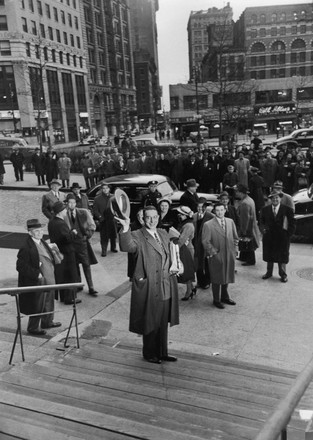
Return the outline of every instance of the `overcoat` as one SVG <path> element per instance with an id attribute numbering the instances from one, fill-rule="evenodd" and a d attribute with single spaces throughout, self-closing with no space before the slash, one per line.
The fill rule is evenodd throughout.
<path id="1" fill-rule="evenodd" d="M 197 193 L 192 194 L 189 190 L 186 190 L 182 195 L 180 199 L 180 205 L 189 207 L 194 213 L 197 211 L 197 206 L 199 201 L 199 197 Z"/>
<path id="2" fill-rule="evenodd" d="M 255 206 L 254 202 L 252 198 L 246 195 L 240 202 L 237 209 L 239 218 L 239 228 L 238 233 L 239 237 L 245 237 L 252 238 L 254 242 L 254 248 L 256 249 L 259 245 L 260 239 L 260 235 L 257 223 Z"/>
<path id="3" fill-rule="evenodd" d="M 198 213 L 195 213 L 193 218 L 195 230 L 194 242 L 195 258 L 195 265 L 196 269 L 202 270 L 204 269 L 205 261 L 205 255 L 203 246 L 202 241 L 202 233 L 204 224 L 215 217 L 214 214 L 213 214 L 209 212 L 205 212 L 203 217 L 201 221 L 199 223 L 198 218 Z"/>
<path id="4" fill-rule="evenodd" d="M 94 198 L 93 210 L 93 214 L 96 219 L 100 222 L 100 228 L 102 228 L 110 239 L 113 239 L 117 237 L 116 231 L 116 227 L 113 214 L 110 207 L 110 199 L 112 196 L 112 194 L 105 195 L 105 194 L 101 192 Z"/>
<path id="5" fill-rule="evenodd" d="M 62 180 L 69 180 L 70 178 L 70 170 L 72 163 L 71 159 L 68 157 L 62 157 L 58 159 L 59 177 Z"/>
<path id="6" fill-rule="evenodd" d="M 38 250 L 32 238 L 28 236 L 25 242 L 19 251 L 17 257 L 17 261 L 16 268 L 18 272 L 18 287 L 36 286 L 41 284 L 39 282 L 40 270 L 40 263 Z M 19 294 L 20 309 L 23 314 L 34 314 L 42 312 L 41 308 L 42 302 L 38 299 L 42 293 L 35 292 L 31 293 Z M 47 243 L 43 239 L 41 241 L 54 263 L 54 257 Z"/>
<path id="7" fill-rule="evenodd" d="M 42 212 L 48 219 L 52 219 L 54 216 L 53 210 L 52 208 L 54 204 L 58 201 L 64 202 L 65 198 L 65 194 L 61 192 L 57 193 L 59 194 L 59 198 L 58 198 L 54 195 L 53 191 L 49 191 L 48 193 L 43 195 L 42 198 Z"/>
<path id="8" fill-rule="evenodd" d="M 177 281 L 176 276 L 170 275 L 168 268 L 170 267 L 170 252 L 169 247 L 170 243 L 167 232 L 161 229 L 156 230 L 162 242 L 166 257 L 166 262 L 156 242 L 149 232 L 144 227 L 138 230 L 119 233 L 120 245 L 120 249 L 125 252 L 134 253 L 136 257 L 136 262 L 132 280 L 130 318 L 129 331 L 139 334 L 148 334 L 159 327 L 156 310 L 162 306 L 164 291 L 170 293 L 171 301 L 170 314 L 169 321 L 171 326 L 179 324 L 178 295 Z"/>
<path id="9" fill-rule="evenodd" d="M 209 270 L 212 284 L 227 284 L 235 282 L 235 267 L 236 245 L 238 238 L 235 224 L 232 219 L 225 218 L 226 231 L 225 232 L 215 217 L 205 223 L 203 226 L 202 237 L 202 242 L 205 254 L 209 259 Z"/>
<path id="10" fill-rule="evenodd" d="M 289 260 L 290 237 L 295 232 L 295 223 L 293 210 L 291 208 L 280 203 L 280 206 L 275 218 L 272 205 L 268 205 L 263 208 L 261 212 L 261 229 L 263 233 L 263 260 L 267 262 L 275 262 L 288 264 Z"/>

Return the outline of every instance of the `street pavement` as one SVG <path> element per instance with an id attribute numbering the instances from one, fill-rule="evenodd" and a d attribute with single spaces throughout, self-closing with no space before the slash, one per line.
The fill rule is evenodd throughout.
<path id="1" fill-rule="evenodd" d="M 285 284 L 280 282 L 276 266 L 273 278 L 265 281 L 261 279 L 266 266 L 262 259 L 261 249 L 257 250 L 257 262 L 255 266 L 243 267 L 238 261 L 236 283 L 229 286 L 229 291 L 233 299 L 237 302 L 237 306 L 227 306 L 223 311 L 212 307 L 212 289 L 199 290 L 195 298 L 189 301 L 180 303 L 180 325 L 169 330 L 170 351 L 185 351 L 191 353 L 200 353 L 300 371 L 311 357 L 313 349 L 312 339 L 313 277 L 312 244 L 291 244 L 290 263 L 287 267 L 289 282 Z M 107 338 L 114 344 L 132 344 L 138 348 L 138 356 L 141 351 L 141 338 L 137 335 L 129 333 L 128 326 L 130 299 L 130 284 L 126 275 L 127 255 L 121 252 L 108 254 L 105 258 L 100 256 L 99 235 L 96 231 L 91 240 L 99 263 L 92 268 L 95 287 L 99 292 L 98 298 L 89 297 L 86 289 L 78 295 L 83 301 L 78 306 L 79 331 L 82 337 L 91 339 Z M 19 189 L 20 182 L 11 179 L 9 170 L 4 180 L 16 190 L 5 190 L 0 188 L 0 231 L 13 232 L 25 232 L 25 225 L 27 218 L 41 217 L 41 192 L 26 191 Z M 72 312 L 71 307 L 56 302 L 56 320 L 63 323 L 62 328 L 49 330 L 47 337 L 37 338 L 26 335 L 26 318 L 23 318 L 22 328 L 26 345 L 26 357 L 41 347 L 53 351 L 64 339 Z M 3 349 L 12 340 L 16 324 L 15 302 L 13 297 L 4 294 L 0 299 L 0 364 L 7 362 L 7 352 Z M 10 287 L 17 286 L 16 258 L 17 250 L 11 249 L 0 249 L 0 273 L 1 287 Z M 35 175 L 26 173 L 25 178 L 25 185 L 36 185 Z M 180 298 L 184 295 L 185 286 L 179 285 Z M 15 357 L 16 362 L 20 360 L 18 348 Z M 79 181 L 79 176 L 73 176 L 72 181 Z M 73 339 L 75 332 L 70 332 Z"/>

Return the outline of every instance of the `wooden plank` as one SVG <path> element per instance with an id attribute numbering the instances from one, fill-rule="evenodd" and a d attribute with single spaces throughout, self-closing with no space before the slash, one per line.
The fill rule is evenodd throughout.
<path id="1" fill-rule="evenodd" d="M 56 437 L 61 440 L 61 438 L 68 439 L 77 439 L 84 440 L 88 439 L 99 440 L 122 440 L 126 439 L 124 435 L 102 430 L 92 426 L 87 426 L 83 424 L 57 418 L 49 414 L 39 414 L 33 411 L 8 405 L 0 404 L 0 431 L 20 436 L 16 438 L 35 440 L 50 439 L 51 432 L 59 434 Z M 47 437 L 43 431 L 43 428 L 51 431 Z M 30 428 L 32 431 L 32 436 L 29 435 Z M 126 437 L 130 439 L 135 437 Z M 3 440 L 1 434 L 0 439 Z"/>
<path id="2" fill-rule="evenodd" d="M 83 408 L 77 406 L 78 400 L 73 398 L 59 399 L 57 403 L 54 395 L 49 396 L 49 405 L 47 405 L 47 394 L 42 392 L 19 387 L 13 385 L 7 386 L 2 383 L 0 397 L 0 402 L 31 409 L 40 413 L 47 411 L 54 416 L 68 419 L 107 430 L 136 436 L 140 439 L 158 440 L 162 439 L 171 440 L 177 440 L 177 438 L 182 440 L 217 439 L 221 438 L 220 434 L 215 432 L 209 428 L 207 429 L 186 425 L 182 425 L 172 420 L 156 420 L 152 414 L 145 417 L 143 415 L 132 412 L 131 417 L 127 411 L 115 409 L 111 412 L 109 407 L 105 405 L 99 405 L 85 401 Z M 235 438 L 223 435 L 223 440 L 232 440 Z"/>

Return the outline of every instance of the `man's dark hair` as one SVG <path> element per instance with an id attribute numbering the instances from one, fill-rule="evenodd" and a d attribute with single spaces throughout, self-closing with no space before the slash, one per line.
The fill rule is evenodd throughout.
<path id="1" fill-rule="evenodd" d="M 225 205 L 222 203 L 218 201 L 218 203 L 217 201 L 214 205 L 214 209 L 219 206 L 221 206 L 225 208 Z"/>
<path id="2" fill-rule="evenodd" d="M 159 215 L 158 209 L 153 205 L 147 205 L 149 206 L 145 206 L 143 210 L 143 214 L 145 217 L 146 211 L 151 210 L 155 210 Z"/>

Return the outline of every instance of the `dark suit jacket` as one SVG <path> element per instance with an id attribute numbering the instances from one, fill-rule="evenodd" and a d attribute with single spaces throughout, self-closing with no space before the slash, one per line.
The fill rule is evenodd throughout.
<path id="1" fill-rule="evenodd" d="M 64 193 L 60 192 L 59 193 L 59 199 L 57 199 L 52 191 L 47 192 L 49 193 L 43 195 L 42 200 L 42 210 L 43 214 L 49 219 L 53 219 L 54 215 L 52 208 L 54 204 L 58 201 L 64 201 L 65 197 Z"/>
<path id="2" fill-rule="evenodd" d="M 18 272 L 18 287 L 35 286 L 39 285 L 40 266 L 39 263 L 39 254 L 36 245 L 31 237 L 29 235 L 25 242 L 18 252 L 16 268 Z M 39 297 L 42 293 L 29 293 L 21 294 L 19 298 L 20 300 L 20 309 L 23 314 L 33 314 L 42 312 L 38 307 L 41 302 L 39 302 Z M 43 239 L 42 242 L 50 256 L 52 261 L 54 262 L 53 255 L 47 243 Z"/>
<path id="3" fill-rule="evenodd" d="M 192 194 L 190 191 L 186 190 L 180 199 L 180 205 L 187 206 L 195 213 L 197 210 L 197 206 L 199 198 L 200 197 L 196 194 L 198 193 Z"/>

